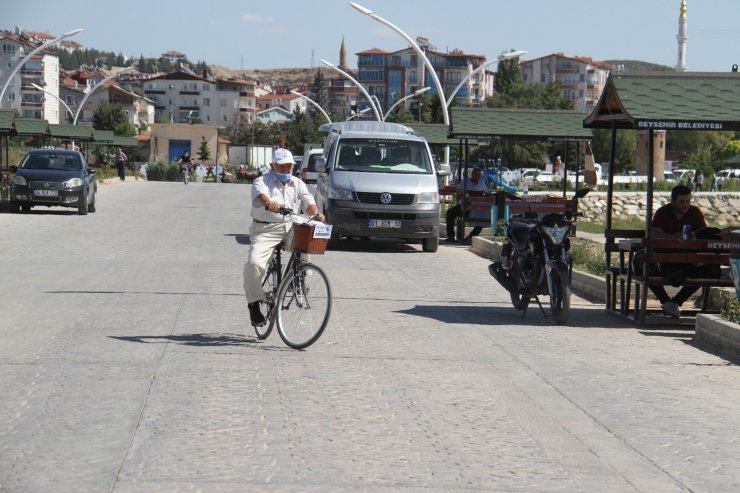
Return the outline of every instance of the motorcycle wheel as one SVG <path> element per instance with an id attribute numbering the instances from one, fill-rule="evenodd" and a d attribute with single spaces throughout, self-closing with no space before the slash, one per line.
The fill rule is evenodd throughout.
<path id="1" fill-rule="evenodd" d="M 550 295 L 550 301 L 553 318 L 558 324 L 563 325 L 567 324 L 570 305 L 570 291 L 568 273 L 566 269 L 553 269 L 551 272 L 553 291 Z"/>
<path id="2" fill-rule="evenodd" d="M 531 298 L 520 293 L 510 292 L 511 301 L 515 309 L 520 310 L 525 310 L 528 306 Z"/>

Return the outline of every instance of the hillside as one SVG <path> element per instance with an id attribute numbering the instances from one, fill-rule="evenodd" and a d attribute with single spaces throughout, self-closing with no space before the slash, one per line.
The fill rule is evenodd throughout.
<path id="1" fill-rule="evenodd" d="M 674 68 L 663 65 L 635 60 L 604 60 L 613 68 L 622 65 L 624 71 L 657 71 L 661 72 L 666 71 L 674 71 Z"/>
<path id="2" fill-rule="evenodd" d="M 208 65 L 213 77 L 226 79 L 233 78 L 251 80 L 258 80 L 291 83 L 302 82 L 309 83 L 313 83 L 318 68 L 287 68 L 265 69 L 253 69 L 235 70 L 219 65 Z"/>

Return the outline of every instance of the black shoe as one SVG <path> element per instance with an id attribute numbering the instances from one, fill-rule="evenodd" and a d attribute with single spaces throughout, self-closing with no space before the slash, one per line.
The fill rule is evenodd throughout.
<path id="1" fill-rule="evenodd" d="M 469 245 L 472 244 L 472 236 L 468 236 L 464 238 L 462 243 L 465 245 Z"/>
<path id="2" fill-rule="evenodd" d="M 449 235 L 442 241 L 448 242 L 446 243 L 451 243 L 456 242 L 454 235 Z"/>
<path id="3" fill-rule="evenodd" d="M 261 312 L 260 305 L 260 301 L 256 302 L 250 303 L 249 302 L 248 307 L 250 314 L 250 318 L 252 326 L 261 326 L 265 324 L 266 320 L 264 316 Z"/>

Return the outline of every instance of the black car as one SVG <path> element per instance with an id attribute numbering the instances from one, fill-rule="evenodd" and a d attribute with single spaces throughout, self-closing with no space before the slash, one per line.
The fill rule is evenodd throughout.
<path id="1" fill-rule="evenodd" d="M 11 184 L 10 207 L 11 212 L 28 211 L 35 205 L 68 207 L 76 208 L 81 216 L 96 211 L 96 199 L 97 185 L 94 169 L 89 168 L 87 161 L 79 151 L 45 148 L 32 150 L 25 155 L 19 166 L 13 167 L 14 175 Z"/>

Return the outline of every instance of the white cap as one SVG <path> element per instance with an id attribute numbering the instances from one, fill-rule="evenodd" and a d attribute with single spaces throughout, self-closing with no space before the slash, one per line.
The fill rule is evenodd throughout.
<path id="1" fill-rule="evenodd" d="M 295 164 L 292 153 L 285 149 L 279 148 L 274 151 L 273 155 L 272 162 L 278 164 Z"/>

